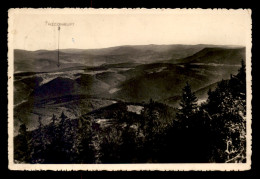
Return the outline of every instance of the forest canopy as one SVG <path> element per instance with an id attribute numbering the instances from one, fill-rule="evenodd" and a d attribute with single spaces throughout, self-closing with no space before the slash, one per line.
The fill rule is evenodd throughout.
<path id="1" fill-rule="evenodd" d="M 88 113 L 76 119 L 71 119 L 63 111 L 59 117 L 53 114 L 51 123 L 43 125 L 43 118 L 39 116 L 37 129 L 29 131 L 23 122 L 20 126 L 19 133 L 14 139 L 14 158 L 16 163 L 178 163 L 207 163 L 211 162 L 218 163 L 223 163 L 246 162 L 246 79 L 245 64 L 242 60 L 240 69 L 236 75 L 231 75 L 230 79 L 220 81 L 215 89 L 208 90 L 208 96 L 205 102 L 198 104 L 198 99 L 192 90 L 192 86 L 187 82 L 183 88 L 179 107 L 175 108 L 161 102 L 156 101 L 152 99 L 147 103 L 130 104 L 126 102 L 120 102 L 110 106 L 110 108 Z M 140 110 L 140 112 L 133 112 L 129 110 L 129 106 Z"/>

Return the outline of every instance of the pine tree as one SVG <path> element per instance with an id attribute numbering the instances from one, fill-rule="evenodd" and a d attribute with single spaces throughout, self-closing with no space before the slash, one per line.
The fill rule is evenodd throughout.
<path id="1" fill-rule="evenodd" d="M 246 80 L 246 66 L 244 60 L 241 60 L 241 67 L 238 71 L 238 74 L 236 75 L 238 79 L 239 78 L 241 81 L 241 82 L 245 84 Z"/>
<path id="2" fill-rule="evenodd" d="M 180 108 L 178 110 L 177 117 L 180 121 L 183 124 L 187 127 L 190 120 L 192 118 L 196 111 L 198 106 L 197 105 L 197 97 L 196 97 L 194 92 L 191 91 L 191 87 L 188 82 L 187 82 L 185 87 L 183 88 L 182 93 L 182 98 L 180 104 Z"/>
<path id="3" fill-rule="evenodd" d="M 25 124 L 23 123 L 20 125 L 18 139 L 16 144 L 15 145 L 15 158 L 23 162 L 30 162 L 30 155 L 29 142 L 27 128 Z"/>
<path id="4" fill-rule="evenodd" d="M 65 153 L 66 147 L 67 138 L 66 127 L 64 126 L 65 122 L 66 117 L 63 111 L 60 116 L 60 120 L 61 119 L 59 123 L 58 122 L 56 127 L 55 122 L 58 120 L 54 114 L 53 115 L 51 121 L 52 119 L 52 124 L 50 127 L 51 131 L 50 132 L 51 138 L 51 142 L 48 146 L 45 157 L 45 162 L 48 163 L 59 163 L 68 162 L 68 160 L 66 152 Z"/>
<path id="5" fill-rule="evenodd" d="M 40 116 L 38 116 L 38 128 L 32 136 L 33 145 L 32 158 L 32 163 L 40 163 L 44 162 L 44 152 L 46 148 L 45 143 L 45 131 L 43 131 L 42 117 Z"/>
<path id="6" fill-rule="evenodd" d="M 206 106 L 206 110 L 210 120 L 212 139 L 211 138 L 212 144 L 211 148 L 212 154 L 212 161 L 217 162 L 229 162 L 244 161 L 245 152 L 246 130 L 245 132 L 246 126 L 246 74 L 244 61 L 241 62 L 241 67 L 238 71 L 237 75 L 231 76 L 231 79 L 227 80 L 223 80 L 217 84 L 217 88 L 213 91 L 209 91 L 209 95 Z"/>
<path id="7" fill-rule="evenodd" d="M 208 92 L 208 96 L 206 108 L 208 113 L 211 114 L 215 114 L 225 112 L 224 107 L 223 109 L 224 100 L 227 102 L 228 99 L 231 99 L 226 97 L 229 97 L 232 92 L 230 90 L 229 85 L 229 81 L 227 80 L 222 80 L 217 84 L 217 88 L 213 91 L 211 91 L 211 88 Z"/>
<path id="8" fill-rule="evenodd" d="M 52 121 L 53 126 L 57 120 L 56 116 L 53 114 L 52 119 L 51 118 Z"/>
<path id="9" fill-rule="evenodd" d="M 243 99 L 245 100 L 246 92 L 246 68 L 245 63 L 242 59 L 241 64 L 241 66 L 239 70 L 238 69 L 238 74 L 231 78 L 229 82 L 230 89 L 232 90 L 231 92 L 234 97 L 234 98 L 238 98 Z"/>
<path id="10" fill-rule="evenodd" d="M 66 118 L 67 120 L 67 116 L 65 115 L 63 111 L 62 112 L 60 118 L 61 119 L 60 123 L 63 127 L 65 120 Z"/>
<path id="11" fill-rule="evenodd" d="M 76 145 L 75 146 L 77 150 L 78 153 L 77 160 L 80 163 L 91 163 L 95 162 L 95 156 L 94 149 L 94 145 L 91 145 L 93 139 L 91 138 L 95 135 L 94 132 L 91 127 L 93 123 L 91 122 L 91 118 L 85 119 L 82 118 L 78 121 L 80 125 L 78 126 L 77 133 Z M 96 136 L 97 137 L 96 140 L 98 140 L 98 137 Z"/>
<path id="12" fill-rule="evenodd" d="M 38 128 L 39 130 L 37 140 L 39 144 L 39 145 L 42 149 L 42 146 L 44 149 L 44 144 L 43 137 L 44 139 L 43 135 L 44 135 L 43 129 L 42 125 L 43 127 L 42 121 L 42 117 L 40 116 L 39 115 L 38 120 L 39 125 Z"/>
<path id="13" fill-rule="evenodd" d="M 241 68 L 239 70 L 237 76 L 236 74 L 236 78 L 237 78 L 239 82 L 239 86 L 238 86 L 240 90 L 239 89 L 240 93 L 239 96 L 243 98 L 244 99 L 245 99 L 246 91 L 246 68 L 245 63 L 242 59 L 241 64 Z"/>
<path id="14" fill-rule="evenodd" d="M 41 116 L 38 117 L 38 121 L 39 125 L 38 127 L 41 131 L 43 125 L 42 124 L 42 120 Z"/>
<path id="15" fill-rule="evenodd" d="M 28 139 L 27 126 L 23 123 L 20 125 L 18 139 L 16 144 L 15 142 L 15 151 L 16 151 L 14 155 L 15 155 L 15 158 L 23 162 L 29 162 L 30 158 L 29 144 Z"/>

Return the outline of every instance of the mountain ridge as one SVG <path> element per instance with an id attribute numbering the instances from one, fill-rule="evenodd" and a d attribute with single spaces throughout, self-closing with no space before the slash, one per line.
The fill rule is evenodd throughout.
<path id="1" fill-rule="evenodd" d="M 187 45 L 175 44 L 173 45 L 132 45 L 111 47 L 107 48 L 95 49 L 60 49 L 60 68 L 56 67 L 58 57 L 57 50 L 43 50 L 29 51 L 18 49 L 14 49 L 14 62 L 15 72 L 19 71 L 26 72 L 43 72 L 58 71 L 64 68 L 80 66 L 98 66 L 106 64 L 125 63 L 139 63 L 144 64 L 157 62 L 159 61 L 176 60 L 177 63 L 179 59 L 184 59 L 194 55 L 207 47 L 210 48 L 221 48 L 229 50 L 243 48 L 239 46 L 230 46 L 208 45 L 201 44 L 197 45 Z"/>
<path id="2" fill-rule="evenodd" d="M 238 45 L 222 45 L 204 44 L 149 44 L 147 45 L 122 45 L 109 47 L 97 48 L 86 48 L 88 49 L 80 48 L 68 48 L 60 49 L 60 51 L 79 50 L 77 51 L 90 50 L 97 50 L 110 49 L 122 47 L 137 47 L 160 46 L 205 46 L 212 47 L 235 48 L 242 48 L 246 46 Z M 15 49 L 13 49 L 16 51 L 25 51 L 29 52 L 52 51 L 57 51 L 57 49 L 49 50 L 42 49 L 34 50 Z"/>

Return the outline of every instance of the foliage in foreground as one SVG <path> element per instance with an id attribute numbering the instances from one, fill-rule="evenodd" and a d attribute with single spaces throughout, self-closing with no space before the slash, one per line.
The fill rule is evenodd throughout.
<path id="1" fill-rule="evenodd" d="M 140 114 L 127 111 L 127 103 L 121 103 L 117 111 L 109 111 L 113 122 L 106 127 L 102 127 L 95 122 L 96 119 L 91 115 L 77 119 L 69 119 L 63 112 L 59 118 L 53 115 L 51 124 L 43 126 L 39 116 L 39 128 L 29 132 L 24 124 L 20 125 L 19 135 L 14 138 L 15 149 L 14 155 L 15 161 L 27 163 L 123 163 L 172 162 L 193 162 L 197 163 L 201 162 L 205 163 L 210 162 L 246 162 L 246 81 L 245 66 L 242 61 L 242 65 L 237 75 L 233 76 L 228 80 L 222 80 L 214 91 L 209 90 L 207 101 L 199 105 L 189 83 L 184 86 L 180 107 L 177 111 L 169 106 L 150 100 L 149 104 L 143 104 L 143 108 Z"/>

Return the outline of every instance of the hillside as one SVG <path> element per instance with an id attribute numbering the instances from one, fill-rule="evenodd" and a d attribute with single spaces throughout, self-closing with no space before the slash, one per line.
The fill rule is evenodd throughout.
<path id="1" fill-rule="evenodd" d="M 158 64 L 141 65 L 136 68 L 122 73 L 127 76 L 127 80 L 123 82 L 118 86 L 119 90 L 113 94 L 114 98 L 118 98 L 127 101 L 138 102 L 147 101 L 151 98 L 160 101 L 171 97 L 180 95 L 182 87 L 184 86 L 187 81 L 191 84 L 193 90 L 196 91 L 220 80 L 229 78 L 230 74 L 236 74 L 239 67 L 235 66 L 221 66 L 199 65 L 178 65 L 162 63 L 156 63 Z"/>
<path id="2" fill-rule="evenodd" d="M 34 98 L 35 100 L 42 99 L 48 99 L 61 96 L 69 95 L 77 92 L 78 88 L 78 87 L 75 81 L 67 78 L 66 78 L 59 77 L 41 86 L 36 88 L 31 95 L 31 98 Z"/>
<path id="3" fill-rule="evenodd" d="M 48 124 L 52 114 L 58 114 L 64 111 L 73 119 L 79 116 L 109 105 L 120 102 L 133 103 L 147 103 L 151 99 L 177 108 L 183 87 L 188 81 L 198 97 L 200 102 L 206 99 L 208 88 L 214 88 L 214 84 L 223 79 L 228 79 L 231 74 L 236 74 L 241 60 L 244 55 L 245 49 L 236 47 L 203 45 L 190 46 L 186 45 L 146 45 L 144 46 L 125 46 L 102 49 L 94 49 L 90 50 L 72 49 L 61 50 L 61 59 L 62 67 L 58 69 L 55 65 L 56 55 L 57 51 L 51 51 L 43 50 L 31 52 L 19 50 L 15 50 L 15 62 L 14 89 L 14 120 L 16 134 L 21 120 L 28 125 L 28 129 L 34 129 L 37 123 L 38 115 L 46 118 L 46 124 Z M 93 58 L 90 64 L 85 57 L 89 57 Z M 114 57 L 111 59 L 107 56 Z M 43 70 L 47 72 L 39 72 Z M 116 56 L 121 58 L 114 58 Z"/>
<path id="4" fill-rule="evenodd" d="M 207 47 L 209 48 L 204 48 L 204 49 L 196 53 L 191 56 L 182 59 L 174 60 L 174 59 L 169 61 L 169 62 L 174 63 L 193 63 L 212 64 L 219 64 L 236 65 L 240 65 L 242 59 L 245 59 L 245 48 L 236 48 L 232 49 L 211 47 L 212 48 Z"/>
<path id="5" fill-rule="evenodd" d="M 142 63 L 142 64 L 158 62 L 159 61 L 183 59 L 189 57 L 205 48 L 209 47 L 214 48 L 212 47 L 220 48 L 219 46 L 205 45 L 138 45 L 134 46 L 122 46 L 99 49 L 61 49 L 59 54 L 60 58 L 60 68 L 57 67 L 57 61 L 58 55 L 57 50 L 44 50 L 30 51 L 15 49 L 14 54 L 15 72 L 43 72 L 58 71 L 65 68 L 88 66 L 98 66 L 104 64 L 131 63 Z M 235 47 L 222 46 L 220 47 L 228 51 Z M 188 59 L 183 61 L 190 61 Z"/>

